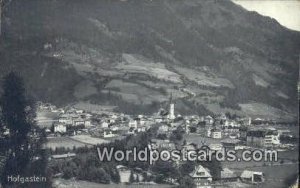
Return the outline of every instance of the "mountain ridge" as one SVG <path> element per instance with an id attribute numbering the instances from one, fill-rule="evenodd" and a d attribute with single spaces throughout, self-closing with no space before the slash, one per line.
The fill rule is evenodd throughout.
<path id="1" fill-rule="evenodd" d="M 91 0 L 87 3 L 79 0 L 71 1 L 41 1 L 31 0 L 26 3 L 17 1 L 12 3 L 6 22 L 4 46 L 0 52 L 0 57 L 7 70 L 1 71 L 2 75 L 12 69 L 21 71 L 34 95 L 37 99 L 61 105 L 83 101 L 106 105 L 118 106 L 120 111 L 127 110 L 126 106 L 132 106 L 128 113 L 152 112 L 168 102 L 171 93 L 178 102 L 178 113 L 219 113 L 223 111 L 258 117 L 263 113 L 254 114 L 257 109 L 273 109 L 261 116 L 282 119 L 296 119 L 297 108 L 295 104 L 299 65 L 296 60 L 300 47 L 300 33 L 286 29 L 273 19 L 261 16 L 253 12 L 249 12 L 229 1 L 198 1 L 194 0 L 182 1 L 153 1 L 141 0 L 116 1 L 108 0 L 99 2 Z M 31 10 L 20 12 L 21 8 Z"/>

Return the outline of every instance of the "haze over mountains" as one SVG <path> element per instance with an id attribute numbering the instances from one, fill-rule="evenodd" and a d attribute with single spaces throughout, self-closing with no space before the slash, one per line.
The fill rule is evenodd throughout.
<path id="1" fill-rule="evenodd" d="M 106 105 L 117 106 L 116 110 L 128 113 L 152 113 L 165 106 L 171 96 L 176 102 L 177 113 L 219 113 L 225 111 L 237 114 L 276 119 L 295 119 L 297 114 L 297 85 L 299 68 L 298 57 L 300 46 L 300 33 L 284 28 L 273 19 L 249 12 L 230 1 L 166 0 L 159 1 L 143 0 L 105 0 L 101 1 L 65 0 L 31 0 L 27 1 L 13 1 L 7 11 L 0 50 L 1 77 L 11 70 L 20 71 L 24 77 L 31 94 L 39 100 L 61 105 L 83 102 Z"/>

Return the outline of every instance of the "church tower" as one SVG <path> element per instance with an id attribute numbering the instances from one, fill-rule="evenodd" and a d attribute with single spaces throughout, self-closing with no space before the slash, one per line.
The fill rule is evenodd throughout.
<path id="1" fill-rule="evenodd" d="M 170 99 L 170 103 L 169 112 L 168 119 L 173 120 L 175 119 L 175 105 L 172 99 L 172 93 Z"/>

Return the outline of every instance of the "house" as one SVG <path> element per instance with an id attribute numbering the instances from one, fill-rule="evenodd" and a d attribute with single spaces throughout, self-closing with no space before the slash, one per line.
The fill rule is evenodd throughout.
<path id="1" fill-rule="evenodd" d="M 128 124 L 129 127 L 137 128 L 138 124 L 138 121 L 136 120 L 130 120 Z"/>
<path id="2" fill-rule="evenodd" d="M 85 125 L 85 120 L 81 118 L 74 118 L 72 124 L 74 126 Z"/>
<path id="3" fill-rule="evenodd" d="M 247 136 L 247 134 L 248 128 L 246 127 L 240 127 L 239 130 L 239 138 L 242 140 L 246 140 Z"/>
<path id="4" fill-rule="evenodd" d="M 187 144 L 186 144 L 182 146 L 182 150 L 187 151 L 196 151 L 197 149 L 197 145 L 193 143 L 189 143 Z"/>
<path id="5" fill-rule="evenodd" d="M 209 144 L 209 147 L 211 150 L 218 151 L 222 150 L 223 146 L 222 144 L 216 143 L 211 143 L 213 144 Z"/>
<path id="6" fill-rule="evenodd" d="M 193 125 L 198 125 L 199 123 L 199 119 L 197 117 L 193 116 L 190 120 L 190 124 Z"/>
<path id="7" fill-rule="evenodd" d="M 233 120 L 226 120 L 224 124 L 224 125 L 221 126 L 224 128 L 237 128 L 241 126 L 240 124 Z"/>
<path id="8" fill-rule="evenodd" d="M 246 118 L 243 118 L 239 119 L 239 121 L 242 125 L 247 126 L 251 126 L 252 122 L 252 118 L 250 117 Z"/>
<path id="9" fill-rule="evenodd" d="M 120 183 L 129 183 L 130 179 L 131 170 L 128 168 L 122 165 L 118 165 L 117 167 L 116 165 L 116 168 L 120 176 Z"/>
<path id="10" fill-rule="evenodd" d="M 101 124 L 101 128 L 108 128 L 109 126 L 109 124 L 105 121 L 104 120 Z"/>
<path id="11" fill-rule="evenodd" d="M 228 168 L 224 168 L 223 170 L 222 168 L 220 180 L 223 182 L 234 182 L 238 181 L 238 175 Z"/>
<path id="12" fill-rule="evenodd" d="M 65 115 L 63 116 L 61 116 L 58 120 L 59 123 L 63 123 L 67 125 L 71 125 L 72 123 L 72 118 L 69 117 Z"/>
<path id="13" fill-rule="evenodd" d="M 240 146 L 241 141 L 239 139 L 235 139 L 227 138 L 223 140 L 221 141 L 223 142 L 221 142 L 223 146 L 224 149 L 225 147 L 225 150 L 238 150 L 238 149 Z"/>
<path id="14" fill-rule="evenodd" d="M 135 129 L 132 127 L 130 127 L 127 133 L 127 134 L 131 135 L 135 134 Z"/>
<path id="15" fill-rule="evenodd" d="M 277 130 L 251 130 L 253 131 L 248 131 L 247 136 L 247 145 L 249 145 L 261 147 L 269 147 L 276 146 L 280 145 L 280 135 Z"/>
<path id="16" fill-rule="evenodd" d="M 105 138 L 110 138 L 115 136 L 117 135 L 113 134 L 111 130 L 104 130 L 102 135 L 104 139 Z"/>
<path id="17" fill-rule="evenodd" d="M 190 124 L 186 123 L 184 126 L 184 130 L 186 134 L 189 134 L 190 132 Z"/>
<path id="18" fill-rule="evenodd" d="M 85 120 L 84 123 L 85 128 L 86 127 L 90 127 L 91 125 L 91 120 Z"/>
<path id="19" fill-rule="evenodd" d="M 238 145 L 239 140 L 231 139 L 233 141 L 226 140 L 221 142 L 223 147 L 224 149 L 225 147 L 225 150 L 229 151 L 230 150 L 234 150 L 238 149 L 236 148 Z"/>
<path id="20" fill-rule="evenodd" d="M 64 114 L 65 113 L 64 109 L 60 108 L 56 108 L 58 109 L 52 109 L 51 112 L 56 113 L 60 113 Z"/>
<path id="21" fill-rule="evenodd" d="M 222 121 L 226 121 L 227 119 L 227 117 L 225 113 L 223 113 L 217 118 Z"/>
<path id="22" fill-rule="evenodd" d="M 210 137 L 216 139 L 221 139 L 222 138 L 222 134 L 221 130 L 217 129 L 213 129 L 212 128 Z"/>
<path id="23" fill-rule="evenodd" d="M 112 118 L 109 118 L 105 120 L 110 124 L 112 124 L 116 122 L 116 119 Z"/>
<path id="24" fill-rule="evenodd" d="M 113 131 L 119 131 L 119 127 L 115 125 L 114 125 L 109 128 Z"/>
<path id="25" fill-rule="evenodd" d="M 242 182 L 249 183 L 260 183 L 264 182 L 264 176 L 263 172 L 259 172 L 253 171 L 244 170 L 241 175 L 240 177 Z"/>
<path id="26" fill-rule="evenodd" d="M 147 131 L 147 127 L 146 126 L 142 126 L 140 127 L 139 127 L 136 129 L 138 133 L 139 132 L 146 132 Z"/>
<path id="27" fill-rule="evenodd" d="M 157 134 L 164 134 L 169 132 L 169 126 L 165 124 L 164 124 L 160 126 L 159 127 L 157 132 L 159 133 Z"/>
<path id="28" fill-rule="evenodd" d="M 67 128 L 65 124 L 61 123 L 56 123 L 58 124 L 54 124 L 54 133 L 66 133 L 67 132 Z"/>
<path id="29" fill-rule="evenodd" d="M 210 128 L 208 128 L 207 131 L 207 137 L 211 137 L 211 133 L 212 129 Z"/>
<path id="30" fill-rule="evenodd" d="M 80 114 L 84 113 L 84 110 L 79 109 L 75 109 L 75 113 Z"/>
<path id="31" fill-rule="evenodd" d="M 46 128 L 45 131 L 46 134 L 50 134 L 51 132 L 52 131 L 48 128 Z"/>
<path id="32" fill-rule="evenodd" d="M 93 117 L 93 115 L 88 113 L 83 114 L 85 115 L 85 117 L 89 119 Z"/>
<path id="33" fill-rule="evenodd" d="M 223 132 L 225 136 L 232 135 L 239 135 L 240 131 L 240 128 L 238 127 L 223 127 Z"/>
<path id="34" fill-rule="evenodd" d="M 11 135 L 10 134 L 10 130 L 8 128 L 4 128 L 4 130 L 2 134 L 5 136 Z"/>
<path id="35" fill-rule="evenodd" d="M 155 150 L 156 149 L 166 149 L 171 151 L 172 150 L 176 149 L 175 146 L 176 145 L 168 140 L 152 139 L 150 142 L 151 148 Z"/>
<path id="36" fill-rule="evenodd" d="M 68 117 L 70 118 L 65 118 L 65 120 L 62 119 L 61 121 L 67 123 L 65 124 L 70 124 L 75 127 L 78 126 L 90 127 L 91 125 L 91 120 L 86 118 L 86 116 L 85 115 L 79 116 L 78 116 L 74 114 L 73 114 Z"/>
<path id="37" fill-rule="evenodd" d="M 270 147 L 280 145 L 280 133 L 279 135 L 278 131 L 274 130 L 268 130 L 265 135 L 264 142 L 264 146 L 266 147 Z"/>
<path id="38" fill-rule="evenodd" d="M 211 188 L 212 176 L 210 173 L 209 169 L 205 168 L 201 165 L 199 165 L 195 167 L 195 168 L 189 175 L 193 180 L 197 188 Z"/>
<path id="39" fill-rule="evenodd" d="M 208 116 L 205 117 L 204 120 L 206 124 L 207 125 L 211 125 L 215 122 L 214 121 L 213 117 L 212 117 L 208 115 Z"/>
<path id="40" fill-rule="evenodd" d="M 252 131 L 248 131 L 247 134 L 246 139 L 247 145 L 252 146 L 258 147 L 262 147 L 264 146 L 265 132 L 266 131 L 258 130 L 250 130 Z"/>

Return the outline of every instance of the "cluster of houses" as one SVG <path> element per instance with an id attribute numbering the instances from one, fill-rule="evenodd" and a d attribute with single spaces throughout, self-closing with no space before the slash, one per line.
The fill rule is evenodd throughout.
<path id="1" fill-rule="evenodd" d="M 226 149 L 237 150 L 251 148 L 278 148 L 282 145 L 280 141 L 280 135 L 285 134 L 284 130 L 278 130 L 273 127 L 266 127 L 258 128 L 252 124 L 252 118 L 238 118 L 240 117 L 229 118 L 224 114 L 217 115 L 213 117 L 209 115 L 205 116 L 200 116 L 196 115 L 188 116 L 174 115 L 175 105 L 171 103 L 168 112 L 161 111 L 156 114 L 147 116 L 143 115 L 133 116 L 115 113 L 103 114 L 92 114 L 75 108 L 63 109 L 59 109 L 49 104 L 40 104 L 39 109 L 59 113 L 58 118 L 53 123 L 53 131 L 49 130 L 51 133 L 64 134 L 70 131 L 87 130 L 86 133 L 104 138 L 110 138 L 122 135 L 131 135 L 146 131 L 154 125 L 158 125 L 157 137 L 151 140 L 150 144 L 152 149 L 165 150 L 171 150 L 178 149 L 178 146 L 170 138 L 171 134 L 180 127 L 184 132 L 187 137 L 192 136 L 199 138 L 194 141 L 186 140 L 180 147 L 183 152 L 200 149 L 205 146 L 212 150 L 217 150 Z M 264 174 L 261 172 L 245 171 L 238 175 L 233 171 L 228 168 L 224 168 L 221 172 L 219 182 L 232 182 L 239 181 L 251 183 L 259 183 L 264 181 Z M 210 170 L 198 164 L 190 175 L 198 187 L 204 187 L 209 188 L 212 184 L 212 176 Z M 122 184 L 129 181 L 131 170 L 124 166 L 118 166 Z M 141 175 L 135 172 L 134 176 L 141 180 Z M 66 156 L 57 156 L 58 159 Z"/>
<path id="2" fill-rule="evenodd" d="M 51 132 L 58 134 L 64 134 L 71 130 L 73 131 L 79 129 L 86 129 L 92 126 L 92 119 L 91 121 L 92 115 L 88 113 L 86 113 L 82 110 L 72 109 L 70 109 L 66 111 L 61 111 L 58 116 L 57 121 L 54 121 L 53 124 L 52 131 L 49 129 L 48 129 L 45 131 L 49 133 Z"/>
<path id="3" fill-rule="evenodd" d="M 133 116 L 115 113 L 105 114 L 92 114 L 79 109 L 71 108 L 66 109 L 58 108 L 50 104 L 39 103 L 39 110 L 47 110 L 59 114 L 56 120 L 52 122 L 53 126 L 51 131 L 50 129 L 45 130 L 49 133 L 62 134 L 71 133 L 76 135 L 75 131 L 82 130 L 89 130 L 84 132 L 94 133 L 97 132 L 94 136 L 99 136 L 105 138 L 109 138 L 123 135 L 134 134 L 147 131 L 153 124 L 158 125 L 158 134 L 162 144 L 167 141 L 170 136 L 178 127 L 182 127 L 187 135 L 197 135 L 213 148 L 217 149 L 223 147 L 242 148 L 242 145 L 250 147 L 270 147 L 274 148 L 283 146 L 280 142 L 280 135 L 285 134 L 284 130 L 278 130 L 274 127 L 268 128 L 266 127 L 258 128 L 252 125 L 252 118 L 241 118 L 237 117 L 233 118 L 229 118 L 224 114 L 217 115 L 213 117 L 209 115 L 205 116 L 200 116 L 196 115 L 188 116 L 175 115 L 175 106 L 171 103 L 168 111 L 165 113 L 160 112 L 156 114 L 148 116 L 144 115 Z M 213 143 L 209 142 L 213 139 Z"/>
<path id="4" fill-rule="evenodd" d="M 38 103 L 38 110 L 50 112 L 58 114 L 53 120 L 50 120 L 52 128 L 47 128 L 46 132 L 55 136 L 80 134 L 82 132 L 87 133 L 96 133 L 94 135 L 104 138 L 109 138 L 118 136 L 123 135 L 135 134 L 139 132 L 144 132 L 148 130 L 152 124 L 156 122 L 154 118 L 141 115 L 134 117 L 127 115 L 114 113 L 100 114 L 92 114 L 80 109 L 72 108 L 63 109 L 47 103 Z"/>
<path id="5" fill-rule="evenodd" d="M 244 183 L 256 184 L 265 182 L 264 181 L 264 173 L 260 172 L 245 170 L 239 175 L 235 172 L 231 170 L 228 168 L 223 168 L 220 173 L 220 177 L 214 182 L 215 185 L 222 183 L 232 182 L 236 182 L 240 181 Z M 196 165 L 194 169 L 189 175 L 193 180 L 197 188 L 209 188 L 213 187 L 213 181 L 213 177 L 209 169 L 204 167 L 201 165 Z"/>
<path id="6" fill-rule="evenodd" d="M 189 175 L 194 182 L 197 188 L 213 188 L 211 187 L 219 186 L 225 183 L 229 183 L 240 182 L 250 184 L 257 184 L 262 183 L 265 181 L 265 177 L 264 173 L 261 172 L 245 170 L 239 173 L 236 172 L 228 168 L 223 168 L 220 172 L 220 176 L 216 179 L 215 180 L 209 169 L 201 165 L 196 165 L 192 171 Z M 135 169 L 133 170 L 123 165 L 119 165 L 115 168 L 118 170 L 120 177 L 120 183 L 130 183 L 130 176 L 132 176 L 142 182 L 145 178 L 145 172 L 143 173 L 141 169 Z M 147 171 L 147 175 L 149 176 L 153 175 Z"/>
<path id="7" fill-rule="evenodd" d="M 265 130 L 249 130 L 247 133 L 246 142 L 247 140 L 247 145 L 249 145 L 257 147 L 267 147 L 279 146 L 280 144 L 280 134 L 277 130 L 267 129 L 269 130 L 263 129 Z"/>
<path id="8" fill-rule="evenodd" d="M 241 118 L 237 117 L 233 118 L 229 118 L 224 114 L 217 115 L 213 117 L 209 115 L 205 116 L 200 116 L 196 115 L 188 116 L 175 115 L 175 105 L 171 103 L 168 111 L 164 113 L 160 112 L 158 114 L 147 116 L 145 115 L 131 116 L 123 114 L 114 113 L 98 115 L 100 114 L 91 114 L 79 109 L 70 108 L 66 109 L 57 108 L 53 105 L 40 103 L 39 108 L 43 110 L 48 110 L 59 114 L 57 120 L 53 122 L 53 126 L 52 130 L 47 130 L 49 133 L 64 134 L 70 131 L 81 129 L 89 129 L 89 132 L 99 132 L 94 136 L 99 136 L 104 138 L 108 138 L 123 135 L 134 134 L 147 131 L 153 124 L 159 125 L 158 131 L 158 135 L 165 139 L 169 138 L 170 134 L 179 127 L 183 128 L 186 134 L 195 134 L 202 138 L 209 138 L 213 140 L 219 140 L 219 145 L 217 148 L 222 144 L 227 146 L 240 145 L 241 142 L 245 145 L 253 147 L 280 147 L 280 136 L 283 132 L 274 128 L 258 128 L 252 125 L 252 118 Z"/>

